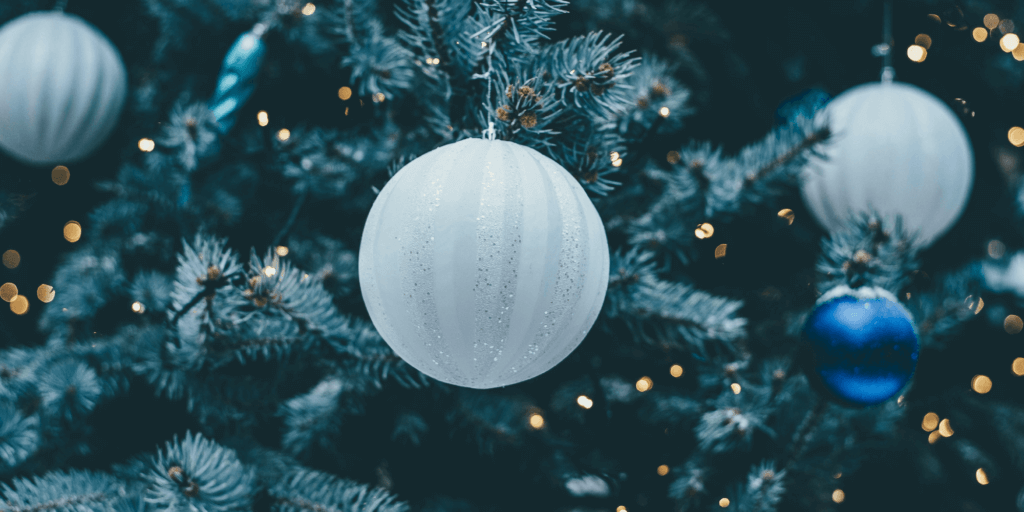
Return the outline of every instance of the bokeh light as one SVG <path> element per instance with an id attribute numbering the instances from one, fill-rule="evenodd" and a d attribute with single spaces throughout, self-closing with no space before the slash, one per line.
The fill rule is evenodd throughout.
<path id="1" fill-rule="evenodd" d="M 948 418 L 942 420 L 939 425 L 938 432 L 941 436 L 946 437 L 950 437 L 955 433 L 951 427 L 949 419 Z"/>
<path id="2" fill-rule="evenodd" d="M 541 429 L 544 425 L 544 419 L 541 415 L 537 413 L 532 413 L 529 418 L 529 423 L 532 428 L 537 429 Z"/>
<path id="3" fill-rule="evenodd" d="M 645 392 L 649 390 L 653 387 L 653 382 L 650 377 L 644 376 L 636 382 L 635 386 L 637 390 L 641 392 Z"/>
<path id="4" fill-rule="evenodd" d="M 1024 357 L 1016 357 L 1012 363 L 1012 370 L 1015 375 L 1020 376 L 1024 376 Z"/>
<path id="5" fill-rule="evenodd" d="M 287 141 L 290 137 L 290 130 L 286 129 L 287 128 L 281 128 L 277 133 L 277 138 L 281 141 Z"/>
<path id="6" fill-rule="evenodd" d="M 787 220 L 789 225 L 792 225 L 795 219 L 795 213 L 790 209 L 786 208 L 778 211 L 778 217 L 783 218 Z"/>
<path id="7" fill-rule="evenodd" d="M 922 46 L 926 49 L 930 49 L 931 43 L 932 45 L 932 40 L 929 35 L 921 33 L 923 34 L 918 34 L 915 38 L 915 44 Z"/>
<path id="8" fill-rule="evenodd" d="M 983 20 L 983 24 L 989 29 L 995 29 L 999 24 L 1000 20 L 999 16 L 993 13 L 989 13 L 984 16 Z"/>
<path id="9" fill-rule="evenodd" d="M 695 230 L 695 236 L 700 239 L 704 239 L 709 238 L 714 235 L 714 228 L 710 223 L 706 223 L 706 222 L 699 225 Z"/>
<path id="10" fill-rule="evenodd" d="M 315 12 L 316 8 L 316 6 L 312 3 L 306 3 L 301 10 L 302 14 L 306 15 L 307 16 L 311 15 Z"/>
<path id="11" fill-rule="evenodd" d="M 721 508 L 725 508 L 729 506 L 731 501 L 727 498 L 721 498 L 719 501 L 719 505 Z"/>
<path id="12" fill-rule="evenodd" d="M 981 468 L 976 469 L 976 479 L 979 484 L 984 485 L 988 485 L 989 481 L 986 472 Z"/>
<path id="13" fill-rule="evenodd" d="M 930 432 L 934 430 L 938 427 L 939 419 L 938 415 L 933 412 L 928 412 L 924 417 L 922 423 L 922 429 L 926 431 Z"/>
<path id="14" fill-rule="evenodd" d="M 269 117 L 266 111 L 261 110 L 257 114 L 257 119 L 259 126 L 264 127 L 269 124 Z"/>
<path id="15" fill-rule="evenodd" d="M 716 247 L 715 252 L 715 258 L 718 259 L 725 258 L 727 249 L 727 244 L 721 244 Z"/>
<path id="16" fill-rule="evenodd" d="M 577 404 L 581 407 L 585 409 L 590 409 L 593 405 L 594 401 L 585 395 L 579 395 L 577 398 Z"/>
<path id="17" fill-rule="evenodd" d="M 1008 130 L 1008 139 L 1010 143 L 1017 147 L 1024 146 L 1024 129 L 1018 126 L 1014 126 Z"/>
<path id="18" fill-rule="evenodd" d="M 661 465 L 657 467 L 657 474 L 661 476 L 664 476 L 668 474 L 670 469 L 669 466 L 665 465 Z"/>
<path id="19" fill-rule="evenodd" d="M 64 238 L 68 241 L 73 243 L 79 241 L 81 237 L 82 233 L 82 228 L 80 224 L 76 221 L 72 220 L 67 222 L 64 226 L 63 231 Z"/>
<path id="20" fill-rule="evenodd" d="M 338 95 L 341 100 L 345 101 L 351 98 L 352 94 L 352 89 L 346 86 L 344 86 L 338 89 Z"/>
<path id="21" fill-rule="evenodd" d="M 992 383 L 990 378 L 984 375 L 977 375 L 972 378 L 971 382 L 971 386 L 972 390 L 980 394 L 984 394 L 989 392 L 992 387 Z"/>
<path id="22" fill-rule="evenodd" d="M 978 42 L 984 42 L 988 37 L 989 33 L 987 29 L 983 27 L 977 27 L 973 29 L 972 34 L 973 38 Z"/>
<path id="23" fill-rule="evenodd" d="M 51 178 L 53 182 L 59 186 L 63 186 L 69 182 L 70 174 L 69 170 L 66 166 L 58 165 L 52 169 L 51 174 Z"/>
<path id="24" fill-rule="evenodd" d="M 276 254 L 281 257 L 287 256 L 289 254 L 289 250 L 287 246 L 286 246 L 280 245 L 282 246 L 277 246 L 275 249 Z"/>
<path id="25" fill-rule="evenodd" d="M 6 302 L 11 302 L 18 294 L 18 289 L 16 285 L 12 283 L 8 282 L 0 286 L 0 299 Z"/>
<path id="26" fill-rule="evenodd" d="M 3 265 L 9 269 L 13 269 L 19 266 L 21 258 L 20 253 L 15 250 L 11 249 L 4 252 L 2 256 Z"/>
<path id="27" fill-rule="evenodd" d="M 28 311 L 29 307 L 29 301 L 25 296 L 21 295 L 17 295 L 10 303 L 10 307 L 13 312 L 18 315 L 23 315 Z"/>
<path id="28" fill-rule="evenodd" d="M 670 367 L 670 372 L 671 376 L 677 378 L 681 377 L 684 373 L 684 369 L 681 365 L 675 364 Z"/>
<path id="29" fill-rule="evenodd" d="M 1000 46 L 1003 50 L 1003 51 L 1008 53 L 1012 51 L 1017 48 L 1020 43 L 1020 37 L 1013 33 L 1008 33 L 1001 38 L 999 42 Z"/>
<path id="30" fill-rule="evenodd" d="M 845 499 L 845 492 L 840 489 L 835 489 L 832 494 L 832 499 L 834 503 L 842 503 Z"/>
<path id="31" fill-rule="evenodd" d="M 924 61 L 927 57 L 927 50 L 922 46 L 916 44 L 908 47 L 907 51 L 907 55 L 909 59 L 915 62 L 919 63 Z"/>
<path id="32" fill-rule="evenodd" d="M 143 138 L 138 141 L 138 147 L 141 151 L 146 152 L 152 152 L 155 148 L 155 142 L 151 139 L 147 138 Z"/>
<path id="33" fill-rule="evenodd" d="M 1024 322 L 1018 315 L 1012 314 L 1007 316 L 1004 320 L 1004 330 L 1009 334 L 1016 334 L 1020 332 L 1024 327 Z"/>
<path id="34" fill-rule="evenodd" d="M 47 284 L 42 284 L 37 287 L 37 297 L 41 302 L 45 303 L 49 303 L 54 299 L 55 295 L 55 291 L 53 287 Z"/>

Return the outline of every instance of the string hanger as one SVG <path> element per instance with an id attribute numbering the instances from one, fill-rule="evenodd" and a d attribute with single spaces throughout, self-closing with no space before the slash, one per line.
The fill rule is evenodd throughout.
<path id="1" fill-rule="evenodd" d="M 892 65 L 892 55 L 894 43 L 892 33 L 892 0 L 884 0 L 883 4 L 883 42 L 872 47 L 872 54 L 877 57 L 883 57 L 883 66 L 881 71 L 880 80 L 884 83 L 891 83 L 895 78 L 895 71 Z"/>

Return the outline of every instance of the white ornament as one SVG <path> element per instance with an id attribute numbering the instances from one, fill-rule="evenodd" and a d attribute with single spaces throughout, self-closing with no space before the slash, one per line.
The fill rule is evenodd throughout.
<path id="1" fill-rule="evenodd" d="M 119 53 L 106 37 L 90 24 L 78 17 L 57 11 L 27 13 L 0 27 L 0 147 L 16 159 L 32 165 L 67 163 L 84 158 L 105 140 L 118 121 L 127 91 L 127 75 Z"/>
<path id="2" fill-rule="evenodd" d="M 535 377 L 556 365 L 575 349 L 593 325 L 602 306 L 609 278 L 609 253 L 603 222 L 580 184 L 561 166 L 534 150 L 511 142 L 468 139 L 433 150 L 408 164 L 389 181 L 374 202 L 364 228 L 359 253 L 359 277 L 363 298 L 373 323 L 387 343 L 406 362 L 431 377 L 450 384 L 481 389 L 510 385 Z"/>
<path id="3" fill-rule="evenodd" d="M 854 87 L 833 99 L 822 113 L 832 130 L 832 139 L 825 143 L 822 151 L 824 159 L 813 159 L 801 183 L 804 200 L 818 221 L 829 231 L 841 230 L 851 218 L 862 213 L 878 212 L 890 225 L 897 215 L 901 217 L 906 230 L 917 235 L 917 246 L 926 247 L 950 228 L 963 212 L 972 186 L 974 165 L 971 144 L 962 125 L 950 108 L 928 92 L 908 84 L 893 82 L 875 82 Z"/>

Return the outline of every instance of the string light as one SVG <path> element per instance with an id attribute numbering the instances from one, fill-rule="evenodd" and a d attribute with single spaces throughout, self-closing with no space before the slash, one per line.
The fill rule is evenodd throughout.
<path id="1" fill-rule="evenodd" d="M 938 415 L 933 412 L 928 412 L 924 417 L 921 425 L 923 430 L 930 432 L 934 430 L 938 427 L 939 419 Z"/>
<path id="2" fill-rule="evenodd" d="M 924 61 L 927 57 L 927 50 L 922 46 L 916 44 L 908 47 L 907 52 L 908 58 L 914 62 L 920 63 Z"/>
<path id="3" fill-rule="evenodd" d="M 1000 21 L 999 16 L 993 13 L 990 13 L 985 15 L 983 19 L 983 23 L 987 29 L 995 29 L 999 24 Z"/>
<path id="4" fill-rule="evenodd" d="M 835 489 L 832 494 L 832 498 L 833 502 L 837 503 L 842 503 L 845 499 L 845 494 L 843 490 L 839 489 Z"/>
<path id="5" fill-rule="evenodd" d="M 1024 376 L 1024 357 L 1018 357 L 1014 359 L 1012 365 L 1012 369 L 1013 373 L 1017 376 Z"/>
<path id="6" fill-rule="evenodd" d="M 306 15 L 307 16 L 311 15 L 315 12 L 316 8 L 316 6 L 312 3 L 306 3 L 301 10 L 302 14 Z"/>
<path id="7" fill-rule="evenodd" d="M 737 383 L 732 383 L 730 386 L 731 389 L 734 394 L 734 395 L 738 395 L 741 391 L 741 385 Z"/>
<path id="8" fill-rule="evenodd" d="M 529 423 L 532 428 L 540 430 L 544 425 L 544 419 L 541 415 L 537 413 L 533 413 L 529 418 Z"/>
<path id="9" fill-rule="evenodd" d="M 950 425 L 949 418 L 942 420 L 939 425 L 938 432 L 942 437 L 951 437 L 954 433 Z"/>
<path id="10" fill-rule="evenodd" d="M 695 231 L 695 236 L 700 239 L 704 239 L 709 238 L 714 235 L 714 227 L 709 223 L 704 223 L 700 224 Z"/>
<path id="11" fill-rule="evenodd" d="M 64 238 L 68 241 L 72 243 L 77 242 L 81 237 L 82 233 L 82 229 L 81 224 L 73 220 L 66 223 L 63 228 L 63 232 Z"/>
<path id="12" fill-rule="evenodd" d="M 28 311 L 29 307 L 29 301 L 25 296 L 21 295 L 17 295 L 10 303 L 10 309 L 17 315 L 23 315 Z"/>
<path id="13" fill-rule="evenodd" d="M 287 256 L 289 254 L 289 250 L 288 247 L 281 245 L 282 246 L 277 246 L 275 249 L 276 254 L 281 257 Z"/>
<path id="14" fill-rule="evenodd" d="M 1017 48 L 1020 43 L 1020 37 L 1013 33 L 1007 33 L 1000 39 L 999 43 L 1004 52 L 1008 53 L 1012 51 Z"/>
<path id="15" fill-rule="evenodd" d="M 650 377 L 644 376 L 636 382 L 635 386 L 637 390 L 641 392 L 645 392 L 649 390 L 653 387 L 653 382 Z"/>
<path id="16" fill-rule="evenodd" d="M 19 252 L 15 250 L 11 249 L 3 252 L 2 259 L 3 265 L 9 269 L 13 269 L 19 266 L 21 257 Z"/>
<path id="17" fill-rule="evenodd" d="M 41 284 L 37 289 L 37 297 L 41 302 L 45 303 L 49 303 L 54 299 L 55 295 L 55 291 L 53 287 L 47 284 Z"/>
<path id="18" fill-rule="evenodd" d="M 972 378 L 971 385 L 972 390 L 980 394 L 985 394 L 989 392 L 992 387 L 992 383 L 990 378 L 984 375 L 977 375 Z"/>
<path id="19" fill-rule="evenodd" d="M 140 314 L 141 314 L 145 312 L 145 308 L 144 304 L 138 301 L 136 301 L 131 304 L 131 308 L 133 312 Z"/>
<path id="20" fill-rule="evenodd" d="M 264 127 L 269 124 L 269 117 L 267 111 L 262 110 L 257 113 L 257 119 L 259 126 Z"/>
<path id="21" fill-rule="evenodd" d="M 979 42 L 984 42 L 988 37 L 989 33 L 987 29 L 983 27 L 977 27 L 972 30 L 972 35 L 975 41 Z"/>
<path id="22" fill-rule="evenodd" d="M 351 98 L 352 94 L 352 89 L 346 86 L 344 86 L 338 89 L 338 96 L 341 100 L 346 101 Z"/>
<path id="23" fill-rule="evenodd" d="M 989 481 L 986 472 L 981 468 L 976 469 L 976 479 L 979 484 L 984 485 L 988 485 Z"/>
<path id="24" fill-rule="evenodd" d="M 668 117 L 670 113 L 670 109 L 667 107 L 661 107 L 659 110 L 659 115 L 664 118 Z"/>
<path id="25" fill-rule="evenodd" d="M 58 165 L 52 169 L 51 174 L 51 178 L 53 182 L 59 186 L 62 186 L 68 183 L 70 177 L 70 173 L 67 167 L 62 165 Z"/>
<path id="26" fill-rule="evenodd" d="M 141 151 L 146 152 L 152 152 L 155 148 L 155 142 L 151 139 L 147 138 L 143 138 L 138 141 L 138 147 Z"/>
<path id="27" fill-rule="evenodd" d="M 0 286 L 0 299 L 6 302 L 11 302 L 14 298 L 18 296 L 18 290 L 17 286 L 12 283 L 8 282 Z"/>
<path id="28" fill-rule="evenodd" d="M 577 402 L 579 406 L 585 409 L 590 409 L 593 405 L 594 401 L 585 395 L 581 395 L 577 397 Z"/>
<path id="29" fill-rule="evenodd" d="M 668 474 L 670 470 L 669 466 L 662 464 L 664 465 L 659 465 L 657 468 L 657 474 L 661 476 L 664 476 Z"/>
<path id="30" fill-rule="evenodd" d="M 263 270 L 264 275 L 268 277 L 272 277 L 276 275 L 277 274 L 277 270 L 275 267 L 271 266 L 266 266 Z"/>
<path id="31" fill-rule="evenodd" d="M 681 377 L 684 373 L 684 369 L 681 365 L 675 364 L 670 367 L 670 376 L 677 378 Z"/>
<path id="32" fill-rule="evenodd" d="M 725 508 L 729 506 L 731 501 L 727 498 L 721 498 L 719 501 L 719 505 L 721 508 Z"/>
<path id="33" fill-rule="evenodd" d="M 1008 132 L 1008 139 L 1010 143 L 1017 147 L 1021 147 L 1024 146 L 1024 128 L 1016 126 L 1010 128 Z"/>
<path id="34" fill-rule="evenodd" d="M 286 129 L 287 128 L 281 128 L 277 133 L 277 137 L 281 142 L 287 141 L 290 137 L 290 130 Z"/>
<path id="35" fill-rule="evenodd" d="M 1024 321 L 1017 315 L 1012 314 L 1007 316 L 1004 320 L 1004 330 L 1009 334 L 1016 334 L 1020 332 L 1024 327 Z"/>

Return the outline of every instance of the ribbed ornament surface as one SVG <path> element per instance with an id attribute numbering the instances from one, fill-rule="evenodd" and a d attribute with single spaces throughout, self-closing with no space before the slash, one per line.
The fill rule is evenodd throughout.
<path id="1" fill-rule="evenodd" d="M 802 185 L 802 193 L 806 203 L 819 222 L 830 231 L 842 229 L 851 216 L 873 210 L 890 220 L 900 216 L 906 229 L 917 234 L 919 246 L 928 246 L 954 224 L 964 209 L 972 187 L 974 164 L 972 148 L 963 126 L 949 107 L 928 92 L 909 84 L 877 82 L 857 86 L 837 96 L 824 111 L 834 136 L 823 148 L 824 159 L 817 159 L 809 166 Z"/>
<path id="2" fill-rule="evenodd" d="M 119 53 L 106 37 L 90 24 L 76 16 L 54 11 L 29 13 L 0 26 L 0 147 L 16 159 L 34 165 L 66 163 L 84 158 L 102 144 L 118 121 L 126 95 L 127 81 L 126 72 Z"/>
<path id="3" fill-rule="evenodd" d="M 601 218 L 579 183 L 561 166 L 532 149 L 508 142 L 468 139 L 430 151 L 404 167 L 386 184 L 371 208 L 362 236 L 359 255 L 359 276 L 363 297 L 372 321 L 384 339 L 403 360 L 429 376 L 454 385 L 482 389 L 508 385 L 530 379 L 552 368 L 578 346 L 597 318 L 607 290 L 609 267 L 607 238 Z"/>

